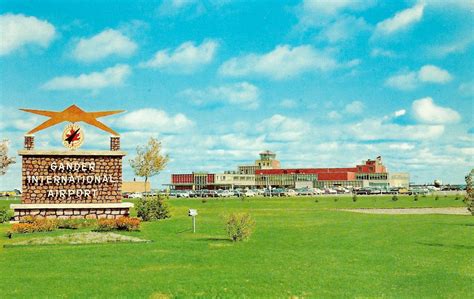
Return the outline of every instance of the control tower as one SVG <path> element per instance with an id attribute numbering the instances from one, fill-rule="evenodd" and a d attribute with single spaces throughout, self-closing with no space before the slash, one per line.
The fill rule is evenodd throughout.
<path id="1" fill-rule="evenodd" d="M 268 150 L 267 150 L 260 153 L 260 159 L 255 161 L 255 165 L 260 167 L 260 169 L 280 169 L 280 161 L 276 160 L 276 154 Z"/>

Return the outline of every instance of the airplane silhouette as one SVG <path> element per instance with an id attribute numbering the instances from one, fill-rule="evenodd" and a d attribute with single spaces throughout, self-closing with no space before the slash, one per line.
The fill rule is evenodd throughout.
<path id="1" fill-rule="evenodd" d="M 71 135 L 70 135 L 64 140 L 68 142 L 68 144 L 71 144 L 73 141 L 78 140 L 79 135 L 78 134 L 78 133 L 80 129 L 79 127 L 77 130 L 72 132 Z"/>

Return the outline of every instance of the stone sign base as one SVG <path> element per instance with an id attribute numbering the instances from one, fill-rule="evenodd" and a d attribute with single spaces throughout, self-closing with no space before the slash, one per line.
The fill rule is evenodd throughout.
<path id="1" fill-rule="evenodd" d="M 12 204 L 11 207 L 14 211 L 13 221 L 20 221 L 27 216 L 32 216 L 41 218 L 62 219 L 99 219 L 103 218 L 112 219 L 129 216 L 129 210 L 134 204 L 127 202 L 122 203 L 89 204 Z"/>

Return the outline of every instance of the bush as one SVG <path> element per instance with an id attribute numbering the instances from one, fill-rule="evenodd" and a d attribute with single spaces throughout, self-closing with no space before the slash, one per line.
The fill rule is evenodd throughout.
<path id="1" fill-rule="evenodd" d="M 35 231 L 35 226 L 31 223 L 16 223 L 12 225 L 11 230 L 12 233 L 31 233 Z"/>
<path id="2" fill-rule="evenodd" d="M 455 200 L 459 200 L 460 198 L 459 194 L 456 194 L 455 198 L 453 199 Z"/>
<path id="3" fill-rule="evenodd" d="M 418 201 L 419 198 L 417 193 L 416 195 L 415 193 L 414 197 L 414 201 Z"/>
<path id="4" fill-rule="evenodd" d="M 353 194 L 352 199 L 353 202 L 356 202 L 357 200 L 357 194 Z"/>
<path id="5" fill-rule="evenodd" d="M 436 195 L 435 198 L 435 200 L 439 200 L 439 195 Z"/>
<path id="6" fill-rule="evenodd" d="M 320 201 L 317 199 L 315 199 L 315 203 L 318 203 Z"/>
<path id="7" fill-rule="evenodd" d="M 397 195 L 393 195 L 392 197 L 392 201 L 398 201 L 398 196 Z"/>
<path id="8" fill-rule="evenodd" d="M 240 241 L 248 239 L 253 232 L 255 226 L 255 222 L 248 213 L 234 213 L 227 217 L 225 228 L 230 238 L 234 241 Z"/>
<path id="9" fill-rule="evenodd" d="M 140 219 L 137 218 L 121 217 L 117 219 L 116 220 L 116 226 L 118 230 L 133 231 L 138 231 L 140 227 Z"/>
<path id="10" fill-rule="evenodd" d="M 117 227 L 115 219 L 99 219 L 97 223 L 97 226 L 96 230 L 99 231 L 111 231 L 117 229 Z"/>
<path id="11" fill-rule="evenodd" d="M 337 202 L 338 201 L 338 197 L 335 197 L 334 200 L 334 202 Z"/>
<path id="12" fill-rule="evenodd" d="M 58 222 L 54 219 L 36 218 L 32 216 L 28 216 L 19 223 L 12 224 L 11 233 L 29 233 L 38 232 L 53 231 L 58 228 Z"/>
<path id="13" fill-rule="evenodd" d="M 37 220 L 36 218 L 32 224 L 34 225 L 37 232 L 53 231 L 57 229 L 58 228 L 58 224 L 57 221 L 52 219 L 38 218 Z"/>
<path id="14" fill-rule="evenodd" d="M 96 230 L 99 231 L 111 231 L 115 230 L 134 231 L 138 231 L 140 226 L 140 219 L 136 218 L 122 217 L 115 219 L 99 219 L 97 223 L 97 227 Z"/>
<path id="15" fill-rule="evenodd" d="M 12 217 L 13 216 L 11 210 L 10 210 L 6 208 L 0 208 L 0 223 L 9 222 Z"/>
<path id="16" fill-rule="evenodd" d="M 138 201 L 136 205 L 137 216 L 144 221 L 153 221 L 163 219 L 170 218 L 169 208 L 168 207 L 164 200 L 159 197 L 153 198 L 143 198 Z"/>

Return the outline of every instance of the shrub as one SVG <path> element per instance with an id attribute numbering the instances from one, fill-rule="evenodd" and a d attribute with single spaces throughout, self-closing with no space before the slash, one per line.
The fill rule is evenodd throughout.
<path id="1" fill-rule="evenodd" d="M 115 230 L 134 231 L 138 231 L 140 226 L 140 219 L 136 218 L 122 217 L 115 219 L 99 219 L 97 223 L 97 227 L 96 230 L 99 231 L 111 231 Z"/>
<path id="2" fill-rule="evenodd" d="M 0 208 L 0 223 L 2 223 L 10 221 L 12 214 L 11 210 L 10 210 L 6 208 Z"/>
<path id="3" fill-rule="evenodd" d="M 132 231 L 138 231 L 140 227 L 140 219 L 137 218 L 121 217 L 115 220 L 117 229 L 119 230 Z"/>
<path id="4" fill-rule="evenodd" d="M 453 199 L 455 200 L 459 200 L 460 198 L 459 194 L 456 194 L 455 198 Z"/>
<path id="5" fill-rule="evenodd" d="M 53 231 L 57 229 L 58 228 L 58 224 L 56 220 L 52 219 L 38 218 L 34 220 L 32 224 L 35 226 L 35 231 L 38 232 Z"/>
<path id="6" fill-rule="evenodd" d="M 393 195 L 392 197 L 392 201 L 398 201 L 398 196 L 397 195 Z"/>
<path id="7" fill-rule="evenodd" d="M 418 201 L 419 198 L 417 193 L 416 195 L 415 193 L 414 197 L 414 201 Z"/>
<path id="8" fill-rule="evenodd" d="M 99 231 L 111 231 L 116 229 L 117 227 L 115 219 L 99 219 L 97 223 L 97 227 L 96 230 Z"/>
<path id="9" fill-rule="evenodd" d="M 31 233 L 35 231 L 35 227 L 33 224 L 29 223 L 16 223 L 12 225 L 11 230 L 12 233 Z"/>
<path id="10" fill-rule="evenodd" d="M 153 221 L 163 219 L 170 218 L 170 215 L 168 205 L 164 202 L 165 201 L 158 196 L 154 198 L 144 198 L 139 200 L 136 205 L 137 216 L 144 221 Z"/>
<path id="11" fill-rule="evenodd" d="M 317 199 L 315 199 L 315 203 L 318 203 L 320 201 Z"/>
<path id="12" fill-rule="evenodd" d="M 338 197 L 335 197 L 334 200 L 334 202 L 337 202 L 338 201 Z"/>
<path id="13" fill-rule="evenodd" d="M 240 241 L 248 239 L 253 232 L 255 226 L 255 222 L 248 213 L 234 213 L 227 217 L 225 228 L 230 238 L 234 241 Z"/>
<path id="14" fill-rule="evenodd" d="M 18 223 L 12 225 L 11 232 L 14 233 L 27 233 L 38 232 L 53 231 L 58 228 L 58 224 L 57 220 L 53 219 L 38 218 L 31 216 L 26 216 Z"/>
<path id="15" fill-rule="evenodd" d="M 352 199 L 353 202 L 356 202 L 357 200 L 357 194 L 353 194 Z"/>
<path id="16" fill-rule="evenodd" d="M 439 200 L 439 195 L 436 195 L 435 198 L 435 200 Z"/>

